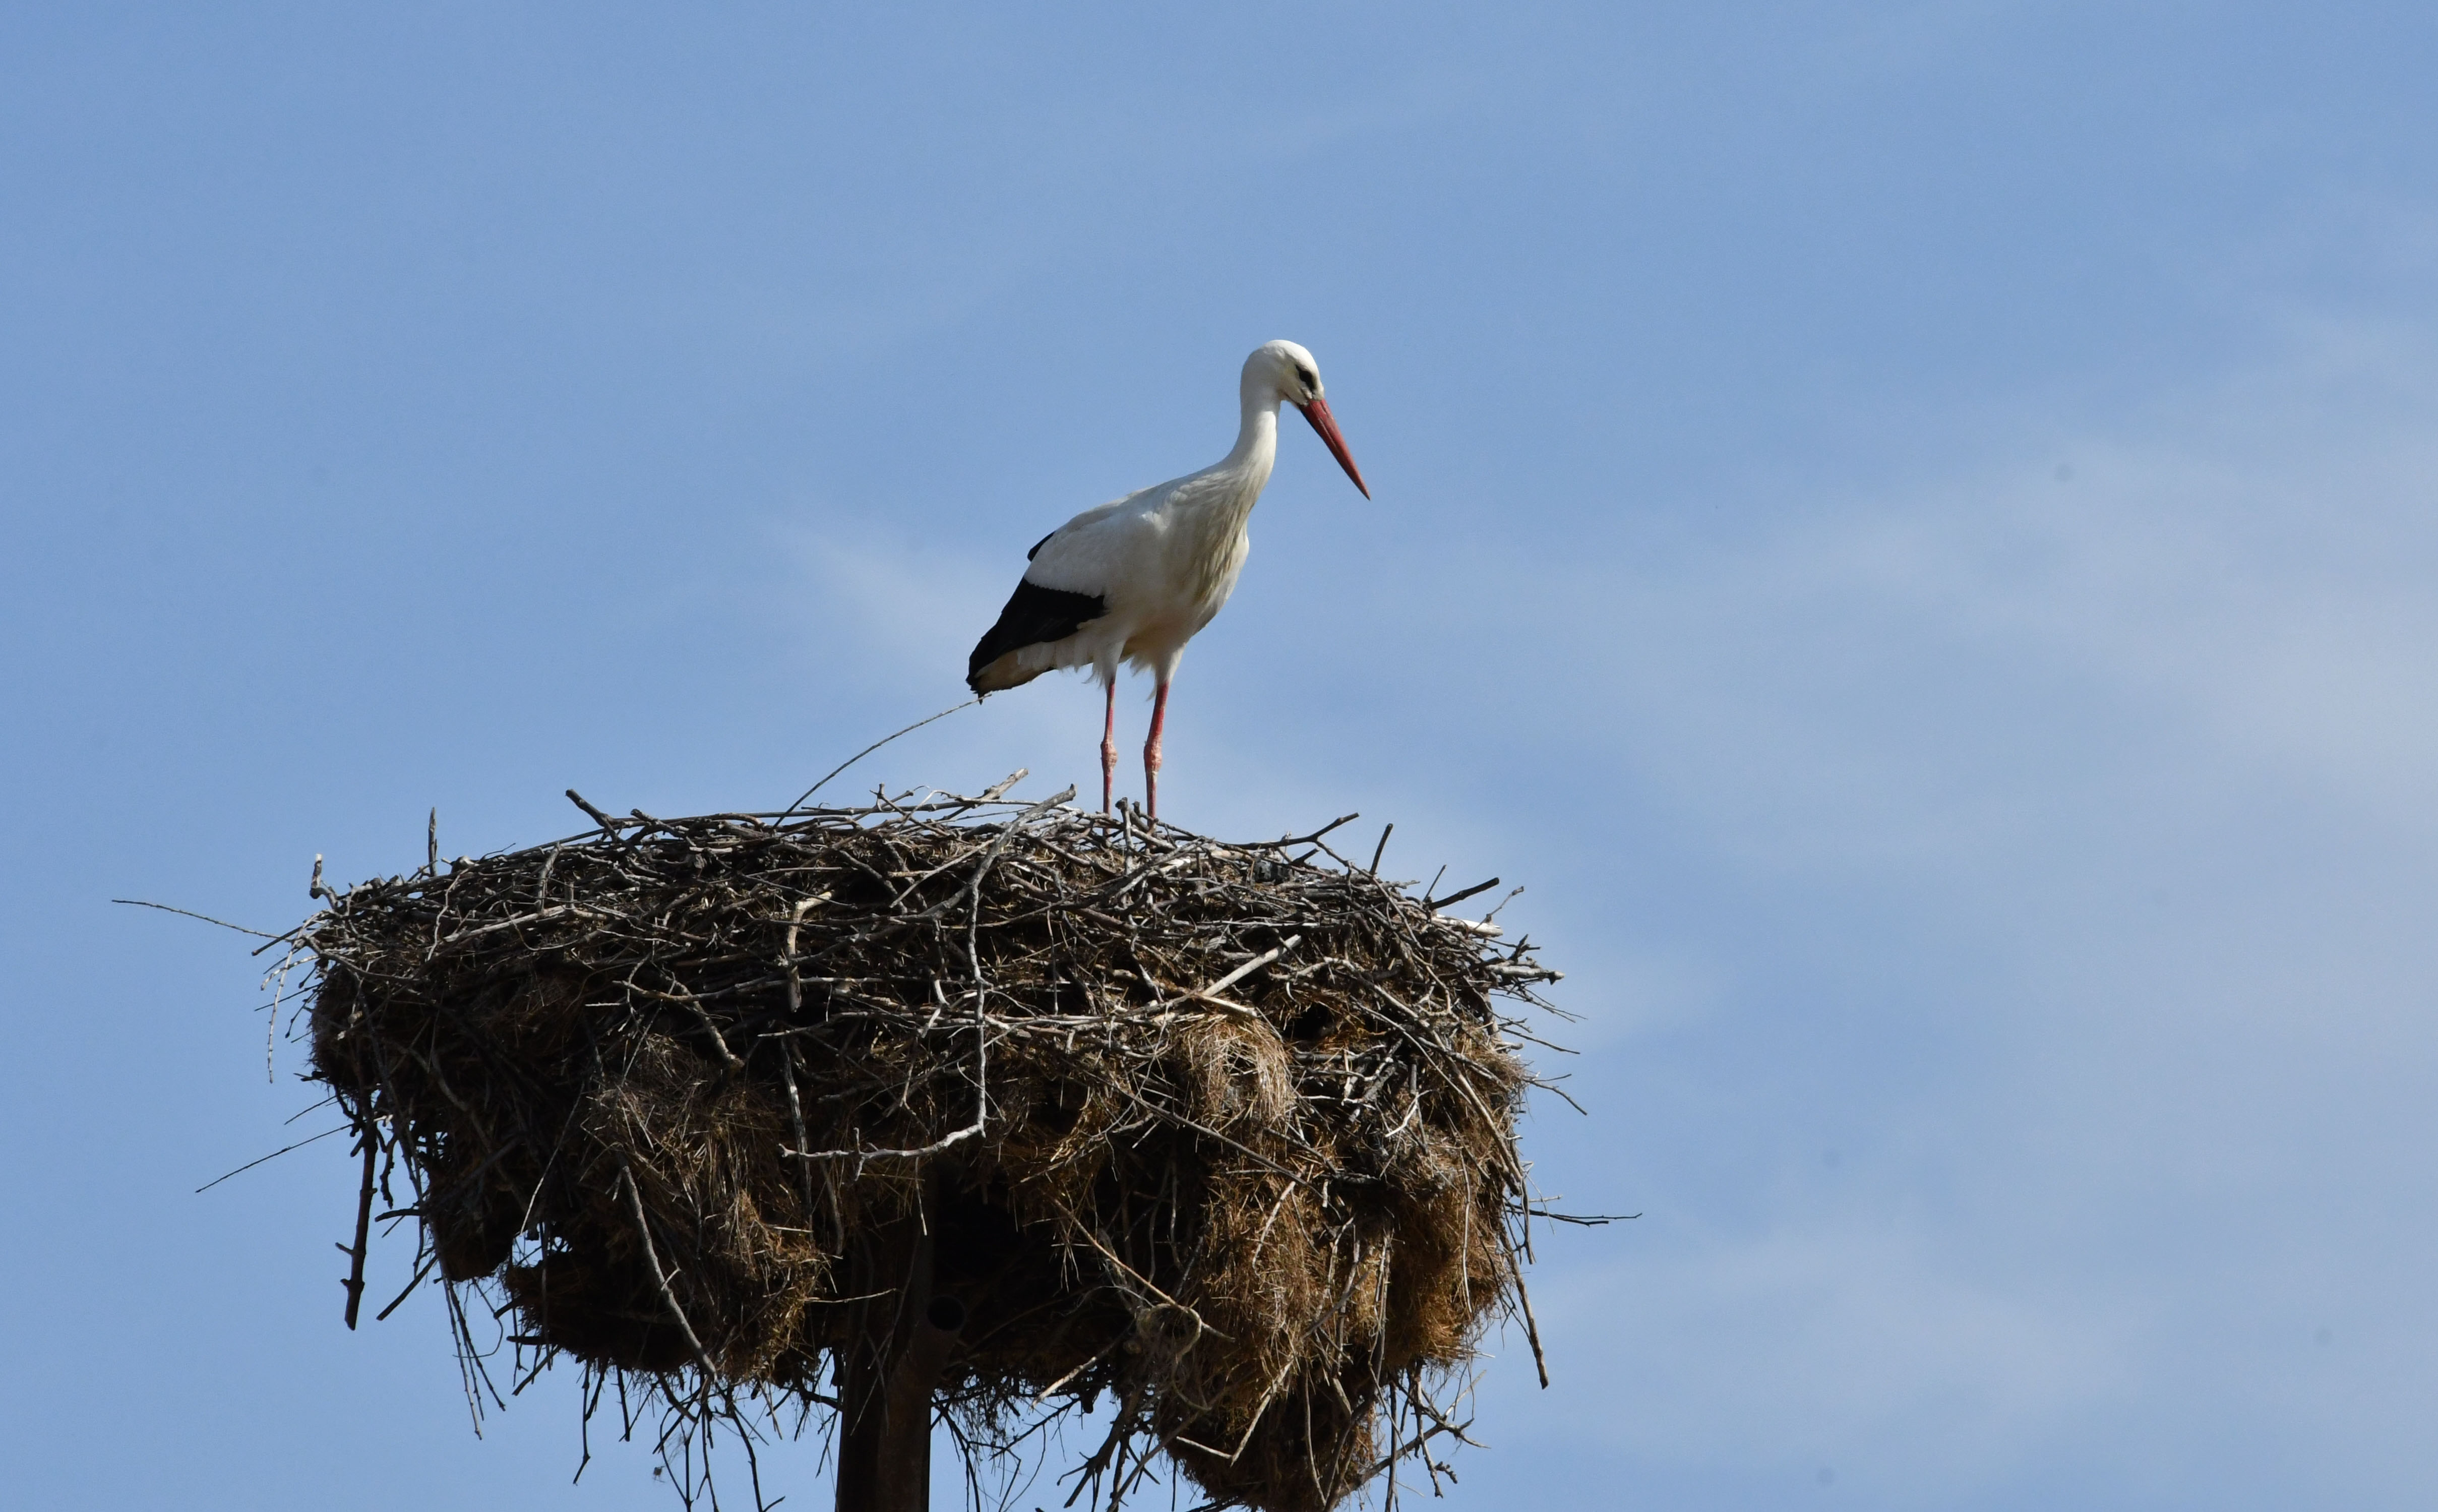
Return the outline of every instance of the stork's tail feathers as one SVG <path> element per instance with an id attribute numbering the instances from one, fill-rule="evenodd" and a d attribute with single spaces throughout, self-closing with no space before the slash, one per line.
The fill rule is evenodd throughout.
<path id="1" fill-rule="evenodd" d="M 989 694 L 1018 686 L 1039 675 L 1044 668 L 1023 668 L 1019 652 L 1010 651 L 988 665 L 970 671 L 965 683 L 978 698 L 986 698 Z"/>

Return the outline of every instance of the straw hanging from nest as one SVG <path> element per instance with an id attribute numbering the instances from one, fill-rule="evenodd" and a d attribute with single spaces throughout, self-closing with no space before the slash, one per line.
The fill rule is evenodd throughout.
<path id="1" fill-rule="evenodd" d="M 510 1315 L 521 1381 L 563 1354 L 584 1362 L 588 1419 L 613 1381 L 631 1429 L 638 1376 L 664 1406 L 661 1449 L 688 1497 L 710 1483 L 703 1452 L 723 1421 L 751 1448 L 788 1406 L 835 1414 L 841 1509 L 921 1507 L 935 1402 L 970 1450 L 1017 1452 L 1043 1417 L 1111 1404 L 1107 1436 L 1074 1473 L 1113 1508 L 1161 1450 L 1221 1506 L 1321 1512 L 1402 1460 L 1440 1472 L 1438 1439 L 1462 1432 L 1442 1407 L 1489 1323 L 1518 1304 L 1530 1210 L 1514 1126 L 1528 1085 L 1518 1018 L 1549 972 L 1518 945 L 1335 856 L 1321 837 L 1229 845 L 1170 827 L 1006 800 L 988 795 L 767 815 L 610 819 L 571 840 L 339 890 L 294 938 L 315 966 L 312 1068 L 355 1120 L 366 1164 L 350 1320 L 375 1203 L 419 1223 L 418 1269 L 448 1283 L 470 1395 L 490 1389 L 461 1287 L 487 1287 Z"/>

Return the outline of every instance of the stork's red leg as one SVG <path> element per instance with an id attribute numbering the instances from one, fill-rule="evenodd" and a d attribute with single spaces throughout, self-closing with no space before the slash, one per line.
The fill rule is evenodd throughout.
<path id="1" fill-rule="evenodd" d="M 1149 818 L 1157 819 L 1157 776 L 1161 764 L 1161 743 L 1169 685 L 1164 679 L 1157 686 L 1153 718 L 1144 751 L 1144 765 L 1146 780 L 1146 809 Z"/>
<path id="2" fill-rule="evenodd" d="M 1111 809 L 1114 773 L 1118 757 L 1118 750 L 1114 737 L 1115 681 L 1113 677 L 1105 684 L 1106 706 L 1104 740 L 1101 747 L 1101 758 L 1104 780 L 1103 812 L 1105 816 Z"/>

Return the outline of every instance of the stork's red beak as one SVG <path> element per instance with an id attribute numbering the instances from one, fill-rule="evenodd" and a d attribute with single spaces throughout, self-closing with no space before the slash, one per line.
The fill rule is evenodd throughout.
<path id="1" fill-rule="evenodd" d="M 1323 398 L 1316 394 L 1309 401 L 1300 406 L 1307 418 L 1353 483 L 1368 500 L 1371 496 L 1342 437 Z"/>

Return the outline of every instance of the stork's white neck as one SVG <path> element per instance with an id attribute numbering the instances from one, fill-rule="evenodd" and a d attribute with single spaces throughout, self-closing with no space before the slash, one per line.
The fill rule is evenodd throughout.
<path id="1" fill-rule="evenodd" d="M 1211 471 L 1240 474 L 1249 493 L 1257 496 L 1267 481 L 1275 463 L 1278 409 L 1281 401 L 1275 385 L 1247 372 L 1240 385 L 1240 433 L 1230 453 Z"/>
<path id="2" fill-rule="evenodd" d="M 1281 401 L 1273 382 L 1255 382 L 1249 375 L 1241 389 L 1240 433 L 1230 453 L 1218 463 L 1174 485 L 1163 507 L 1179 526 L 1172 537 L 1173 567 L 1182 600 L 1197 607 L 1190 623 L 1180 623 L 1177 647 L 1227 599 L 1245 557 L 1248 518 L 1273 470 L 1277 442 L 1277 410 Z"/>

